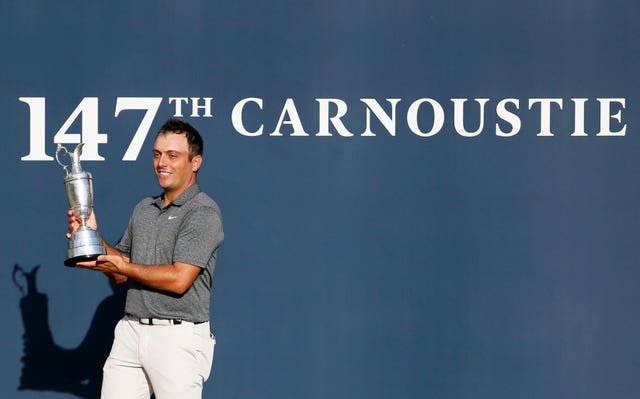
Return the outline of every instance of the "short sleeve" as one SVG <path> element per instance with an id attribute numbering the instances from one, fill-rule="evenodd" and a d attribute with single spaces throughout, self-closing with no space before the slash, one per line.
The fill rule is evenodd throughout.
<path id="1" fill-rule="evenodd" d="M 114 247 L 119 251 L 125 256 L 129 258 L 131 257 L 132 235 L 132 222 L 133 218 L 131 218 L 128 226 L 118 243 Z"/>
<path id="2" fill-rule="evenodd" d="M 204 268 L 209 264 L 210 260 L 222 242 L 224 238 L 221 215 L 212 207 L 200 207 L 186 214 L 177 237 L 173 255 L 173 262 L 181 262 Z"/>

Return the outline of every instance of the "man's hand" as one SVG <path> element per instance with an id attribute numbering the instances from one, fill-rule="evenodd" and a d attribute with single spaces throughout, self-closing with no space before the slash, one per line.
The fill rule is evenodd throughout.
<path id="1" fill-rule="evenodd" d="M 67 213 L 68 219 L 68 223 L 69 233 L 65 234 L 67 238 L 71 238 L 71 233 L 72 233 L 80 229 L 81 225 L 82 226 L 80 217 L 77 216 L 73 210 L 74 209 L 70 209 Z M 88 227 L 89 227 L 96 231 L 98 230 L 98 226 L 96 217 L 93 211 L 91 215 L 86 222 Z"/>
<path id="2" fill-rule="evenodd" d="M 88 262 L 78 262 L 75 266 L 82 268 L 101 271 L 113 282 L 117 284 L 127 281 L 127 276 L 119 272 L 123 266 L 129 265 L 130 258 L 122 256 L 120 252 L 105 241 L 103 243 L 108 255 L 100 255 L 96 261 Z M 71 208 L 67 213 L 69 233 L 65 235 L 70 240 L 72 233 L 82 228 L 81 220 Z M 98 228 L 97 219 L 93 211 L 86 223 L 88 227 L 96 231 Z"/>
<path id="3" fill-rule="evenodd" d="M 100 255 L 96 261 L 88 262 L 78 262 L 76 265 L 77 267 L 99 271 L 109 275 L 114 275 L 114 274 L 126 276 L 128 268 L 130 265 L 127 258 L 119 255 Z"/>

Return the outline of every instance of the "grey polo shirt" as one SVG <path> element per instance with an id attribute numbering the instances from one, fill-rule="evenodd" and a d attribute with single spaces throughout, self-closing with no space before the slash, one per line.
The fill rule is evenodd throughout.
<path id="1" fill-rule="evenodd" d="M 201 191 L 198 185 L 193 184 L 168 206 L 164 208 L 162 196 L 143 199 L 135 208 L 125 233 L 116 248 L 130 258 L 132 262 L 145 265 L 171 264 L 175 262 L 182 262 L 203 268 L 191 287 L 182 295 L 152 289 L 130 279 L 125 309 L 126 313 L 139 317 L 170 318 L 196 322 L 209 320 L 209 309 L 214 270 L 218 251 L 224 237 L 220 210 L 215 201 Z"/>

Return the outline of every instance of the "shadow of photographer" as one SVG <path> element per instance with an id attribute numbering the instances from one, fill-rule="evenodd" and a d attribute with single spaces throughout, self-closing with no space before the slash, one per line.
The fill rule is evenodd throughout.
<path id="1" fill-rule="evenodd" d="M 66 349 L 59 346 L 54 341 L 49 324 L 48 311 L 48 296 L 37 291 L 37 273 L 40 266 L 36 266 L 27 272 L 16 263 L 13 270 L 13 281 L 22 294 L 19 304 L 24 327 L 22 369 L 18 390 L 52 391 L 69 393 L 82 398 L 99 398 L 102 380 L 102 367 L 111 347 L 115 325 L 122 316 L 126 295 L 126 283 L 118 286 L 111 284 L 112 294 L 103 299 L 97 308 L 86 336 L 76 348 Z"/>

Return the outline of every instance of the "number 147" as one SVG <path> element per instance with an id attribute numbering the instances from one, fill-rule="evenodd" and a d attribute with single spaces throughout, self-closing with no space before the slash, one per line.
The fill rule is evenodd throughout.
<path id="1" fill-rule="evenodd" d="M 81 142 L 85 143 L 81 156 L 81 160 L 105 160 L 98 152 L 98 145 L 107 143 L 108 134 L 99 132 L 98 123 L 98 97 L 86 97 L 82 100 L 53 137 L 54 144 L 77 144 Z M 127 162 L 136 160 L 162 101 L 162 97 L 117 97 L 115 112 L 115 118 L 123 111 L 132 110 L 145 110 L 144 115 L 122 159 Z M 52 156 L 47 155 L 45 149 L 46 145 L 45 124 L 45 97 L 20 97 L 19 100 L 29 105 L 30 115 L 30 132 L 29 153 L 20 159 L 24 161 L 46 161 L 53 160 Z M 69 129 L 79 116 L 81 119 L 81 133 L 70 132 Z"/>

